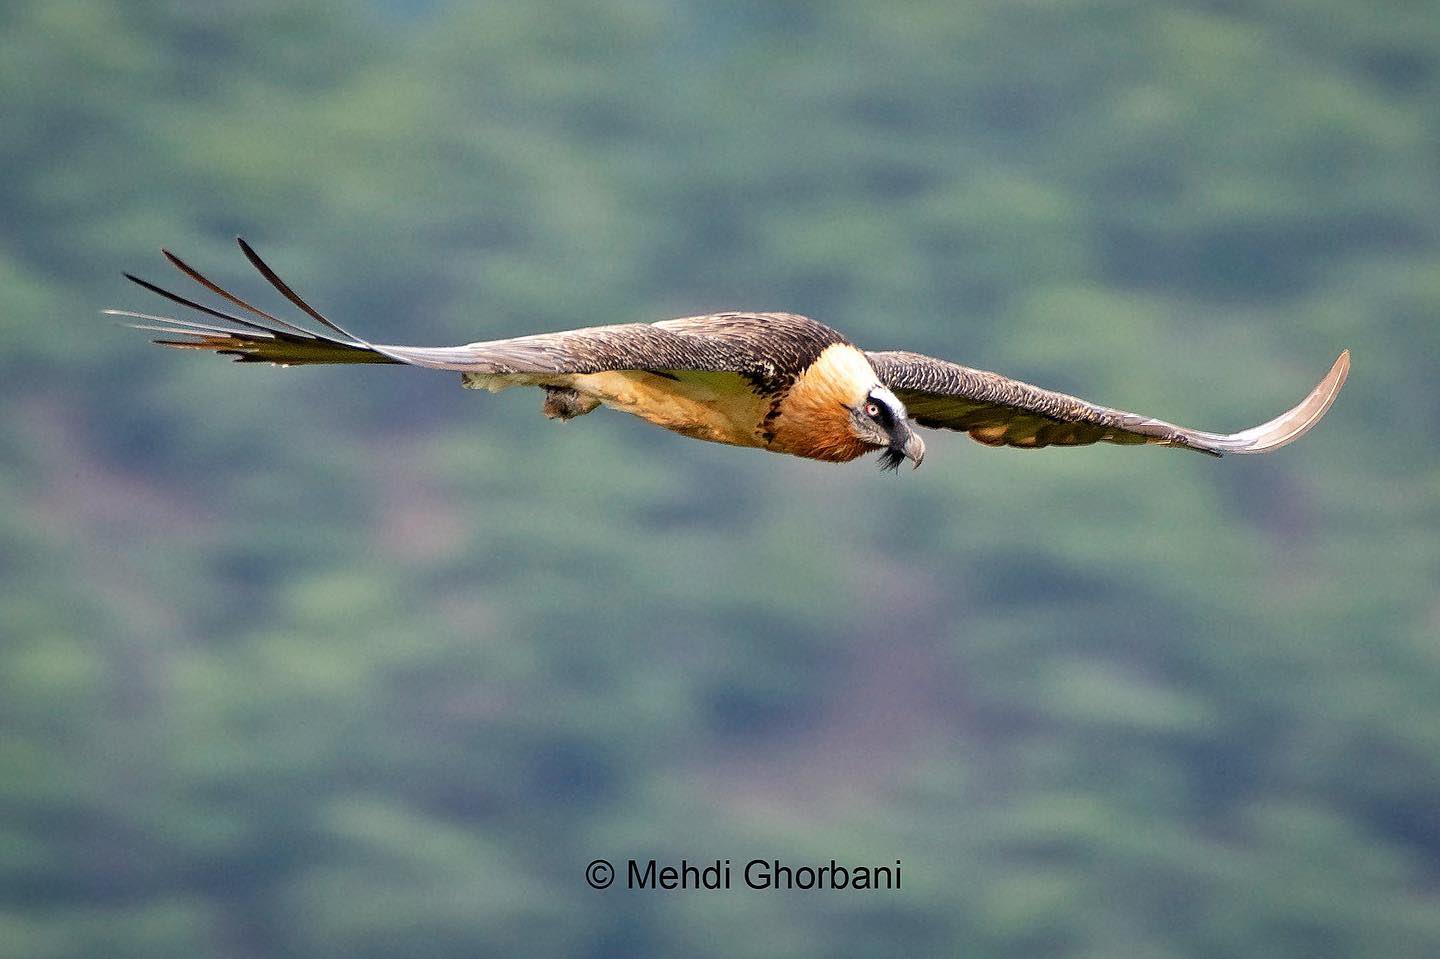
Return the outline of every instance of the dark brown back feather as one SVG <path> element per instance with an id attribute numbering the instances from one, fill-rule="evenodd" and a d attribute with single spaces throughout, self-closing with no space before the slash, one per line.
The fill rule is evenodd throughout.
<path id="1" fill-rule="evenodd" d="M 626 370 L 732 372 L 745 376 L 760 394 L 782 393 L 829 345 L 845 341 L 838 332 L 806 317 L 793 314 L 731 312 L 662 321 L 594 327 L 442 348 L 375 347 L 378 351 L 416 365 L 481 374 L 579 374 Z"/>
<path id="2" fill-rule="evenodd" d="M 131 311 L 106 311 L 116 315 L 150 321 L 137 327 L 185 338 L 155 341 L 163 345 L 233 355 L 241 362 L 269 362 L 287 365 L 326 363 L 393 363 L 479 374 L 540 376 L 632 370 L 662 373 L 669 371 L 733 372 L 744 376 L 758 392 L 769 395 L 782 394 L 828 345 L 845 341 L 836 330 L 796 314 L 731 312 L 646 323 L 601 326 L 446 347 L 420 347 L 374 344 L 350 334 L 300 297 L 242 238 L 237 240 L 248 260 L 289 301 L 330 332 L 317 333 L 266 312 L 220 286 L 167 250 L 163 252 L 172 265 L 202 287 L 251 315 L 247 318 L 207 306 L 129 274 L 125 276 L 149 291 L 220 321 L 216 323 L 185 321 Z"/>

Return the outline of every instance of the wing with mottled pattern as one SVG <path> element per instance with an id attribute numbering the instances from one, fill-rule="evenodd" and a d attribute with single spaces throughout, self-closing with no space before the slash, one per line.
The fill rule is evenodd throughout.
<path id="1" fill-rule="evenodd" d="M 126 273 L 127 278 L 151 292 L 203 315 L 198 322 L 117 309 L 106 312 L 142 322 L 131 325 L 168 335 L 156 343 L 177 348 L 202 350 L 232 356 L 238 361 L 295 365 L 333 363 L 391 363 L 485 375 L 535 377 L 628 370 L 722 372 L 742 375 L 764 388 L 787 370 L 803 369 L 825 346 L 843 339 L 835 331 L 804 317 L 781 313 L 722 313 L 657 322 L 600 326 L 445 347 L 419 347 L 371 343 L 346 331 L 298 296 L 242 238 L 238 244 L 251 263 L 274 288 L 325 331 L 317 332 L 264 311 L 223 288 L 168 251 L 163 253 L 180 272 L 239 311 L 208 306 Z"/>
<path id="2" fill-rule="evenodd" d="M 1328 374 L 1298 406 L 1265 424 L 1233 434 L 1219 434 L 1190 429 L 1142 415 L 1092 404 L 1076 397 L 1038 387 L 987 371 L 972 369 L 913 352 L 874 352 L 866 354 L 881 380 L 904 402 L 912 418 L 920 425 L 967 432 L 974 439 L 987 445 L 1036 448 L 1054 445 L 1083 445 L 1098 442 L 1176 446 L 1216 455 L 1266 452 L 1293 442 L 1315 425 L 1329 408 L 1349 372 L 1349 351 L 1341 353 Z"/>

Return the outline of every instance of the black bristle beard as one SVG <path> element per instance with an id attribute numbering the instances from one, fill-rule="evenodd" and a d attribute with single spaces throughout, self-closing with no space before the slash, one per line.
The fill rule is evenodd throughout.
<path id="1" fill-rule="evenodd" d="M 894 448 L 886 448 L 881 453 L 879 457 L 879 467 L 881 471 L 898 471 L 899 467 L 905 458 L 903 452 Z"/>

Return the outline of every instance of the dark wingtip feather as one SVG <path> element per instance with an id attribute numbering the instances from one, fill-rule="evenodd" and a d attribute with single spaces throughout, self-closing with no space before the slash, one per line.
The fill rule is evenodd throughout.
<path id="1" fill-rule="evenodd" d="M 324 316 L 305 301 L 269 267 L 243 237 L 236 236 L 236 241 L 251 264 L 283 295 L 297 307 L 322 325 L 357 344 L 368 347 L 370 343 L 355 336 Z"/>
<path id="2" fill-rule="evenodd" d="M 173 266 L 202 287 L 260 318 L 298 335 L 313 339 L 317 336 L 312 332 L 273 315 L 226 290 L 202 274 L 168 249 L 162 247 L 161 252 Z"/>
<path id="3" fill-rule="evenodd" d="M 165 289 L 128 272 L 124 272 L 123 276 L 128 280 L 146 290 L 178 304 L 231 324 L 268 335 L 273 335 L 273 331 L 266 327 L 226 312 L 217 310 Z M 309 338 L 314 338 L 313 334 L 305 333 Z"/>

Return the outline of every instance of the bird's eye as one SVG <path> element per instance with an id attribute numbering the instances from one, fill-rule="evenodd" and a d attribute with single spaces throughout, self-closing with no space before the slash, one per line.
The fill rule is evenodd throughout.
<path id="1" fill-rule="evenodd" d="M 879 405 L 872 401 L 865 404 L 865 411 L 867 415 L 873 418 L 878 417 L 880 411 L 878 406 Z"/>

